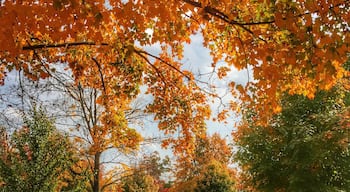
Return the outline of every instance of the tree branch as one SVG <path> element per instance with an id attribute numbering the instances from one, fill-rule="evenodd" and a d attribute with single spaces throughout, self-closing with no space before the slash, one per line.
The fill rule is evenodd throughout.
<path id="1" fill-rule="evenodd" d="M 142 54 L 145 54 L 160 61 L 166 65 L 179 73 L 185 77 L 189 80 L 191 80 L 191 79 L 188 75 L 184 74 L 181 70 L 175 67 L 166 61 L 159 57 L 154 55 L 142 50 L 135 50 L 135 51 L 138 55 L 142 56 Z"/>
<path id="2" fill-rule="evenodd" d="M 237 25 L 241 27 L 253 25 L 271 24 L 275 22 L 274 20 L 268 21 L 264 21 L 254 22 L 244 23 L 238 22 L 234 20 L 230 20 L 228 16 L 224 13 L 217 9 L 209 6 L 203 7 L 203 5 L 201 3 L 192 1 L 190 0 L 182 0 L 182 1 L 191 5 L 195 7 L 202 8 L 203 8 L 205 12 L 222 20 L 226 22 L 227 23 L 234 25 Z"/>
<path id="3" fill-rule="evenodd" d="M 92 59 L 95 63 L 97 65 L 98 69 L 102 84 L 103 88 L 104 94 L 108 94 L 106 92 L 106 88 L 104 79 L 103 74 L 100 63 L 94 58 L 92 56 Z"/>
<path id="4" fill-rule="evenodd" d="M 83 41 L 85 42 L 69 42 L 65 43 L 51 44 L 45 44 L 27 45 L 22 47 L 22 50 L 33 50 L 47 48 L 54 48 L 69 47 L 73 46 L 90 45 L 101 45 L 106 46 L 110 45 L 106 43 L 101 43 L 99 44 L 95 42 L 91 42 L 87 41 L 88 42 Z"/>
<path id="5" fill-rule="evenodd" d="M 229 18 L 226 14 L 219 10 L 215 8 L 210 6 L 206 6 L 204 7 L 200 2 L 196 2 L 191 0 L 182 0 L 182 1 L 191 5 L 198 8 L 202 8 L 205 12 L 212 16 L 217 18 L 229 24 L 238 26 L 249 33 L 255 36 L 254 32 L 250 30 L 247 26 L 260 25 L 271 24 L 275 23 L 275 19 L 274 19 L 267 21 L 248 22 L 244 23 L 233 20 Z M 346 1 L 339 3 L 329 7 L 330 11 L 331 10 L 342 5 L 345 5 L 349 3 L 349 0 L 346 0 Z M 307 12 L 296 15 L 293 16 L 296 17 L 300 17 L 311 14 L 321 12 L 318 10 L 316 10 L 312 12 Z M 259 39 L 265 42 L 266 42 L 266 40 L 260 37 L 256 37 Z M 281 19 L 285 20 L 288 18 L 283 18 Z"/>

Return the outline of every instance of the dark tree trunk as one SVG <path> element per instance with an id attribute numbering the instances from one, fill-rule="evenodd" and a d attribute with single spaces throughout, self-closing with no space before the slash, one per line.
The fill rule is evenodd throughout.
<path id="1" fill-rule="evenodd" d="M 93 185 L 92 189 L 93 187 L 93 192 L 100 192 L 100 180 L 99 182 L 100 176 L 99 178 L 100 172 L 100 157 L 101 153 L 99 152 L 98 151 L 95 155 L 94 162 L 93 177 L 94 177 Z"/>

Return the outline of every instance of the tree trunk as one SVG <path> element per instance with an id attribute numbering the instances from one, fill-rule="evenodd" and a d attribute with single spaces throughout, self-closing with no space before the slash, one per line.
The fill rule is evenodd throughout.
<path id="1" fill-rule="evenodd" d="M 98 151 L 95 155 L 94 162 L 94 167 L 93 172 L 94 170 L 93 175 L 94 173 L 93 177 L 94 176 L 93 184 L 92 189 L 93 187 L 93 192 L 100 192 L 100 180 L 99 182 L 100 176 L 99 178 L 100 172 L 100 157 L 101 153 L 99 152 Z"/>

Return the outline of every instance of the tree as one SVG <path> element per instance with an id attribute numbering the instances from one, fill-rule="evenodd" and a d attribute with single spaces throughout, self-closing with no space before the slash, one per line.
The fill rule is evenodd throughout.
<path id="1" fill-rule="evenodd" d="M 33 80 L 52 78 L 51 73 L 59 70 L 60 66 L 69 65 L 67 67 L 60 67 L 72 71 L 73 82 L 71 86 L 78 90 L 78 95 L 84 93 L 85 90 L 93 90 L 90 95 L 93 101 L 92 103 L 97 105 L 83 106 L 82 109 L 86 109 L 83 116 L 89 120 L 87 128 L 90 133 L 92 144 L 90 152 L 96 156 L 94 157 L 94 167 L 98 167 L 99 163 L 98 161 L 103 150 L 111 146 L 129 146 L 129 148 L 136 148 L 141 140 L 140 135 L 133 129 L 128 127 L 125 111 L 129 109 L 131 103 L 140 92 L 140 86 L 147 85 L 149 87 L 148 93 L 154 96 L 152 105 L 148 105 L 147 111 L 155 114 L 155 119 L 159 122 L 159 128 L 167 134 L 172 134 L 180 130 L 179 139 L 170 139 L 166 143 L 174 144 L 176 151 L 191 149 L 192 143 L 191 141 L 194 136 L 204 131 L 199 130 L 201 127 L 197 126 L 210 116 L 204 95 L 191 79 L 191 75 L 180 70 L 181 65 L 165 53 L 160 56 L 154 56 L 136 48 L 134 45 L 137 40 L 136 35 L 135 38 L 121 37 L 127 33 L 124 32 L 121 25 L 118 27 L 116 18 L 119 17 L 104 7 L 104 1 L 56 1 L 53 3 L 38 2 L 36 5 L 29 1 L 16 4 L 8 2 L 1 2 L 1 16 L 12 15 L 10 10 L 16 10 L 24 7 L 31 9 L 23 15 L 29 20 L 22 22 L 28 27 L 28 33 L 34 32 L 33 36 L 28 39 L 28 45 L 19 49 L 27 50 L 32 56 L 18 60 L 9 59 L 20 52 L 14 53 L 11 46 L 1 49 L 1 68 L 6 66 L 7 70 L 17 69 L 20 70 L 29 78 Z M 47 31 L 38 31 L 30 29 L 34 25 L 28 26 L 30 18 L 36 17 L 34 11 L 42 13 L 42 19 L 55 23 L 55 27 L 51 28 L 58 33 L 52 34 L 46 33 Z M 98 183 L 99 174 L 98 169 L 94 169 L 94 191 L 99 191 L 100 187 Z M 103 109 L 102 114 L 95 118 L 95 106 L 98 106 Z M 63 31 L 69 30 L 63 33 L 52 28 L 61 26 Z M 10 29 L 11 36 L 20 31 Z M 151 62 L 148 56 L 158 59 L 156 62 Z M 40 45 L 41 43 L 55 44 L 54 46 Z M 80 26 L 78 31 L 75 28 L 77 23 Z M 92 14 L 100 18 L 100 20 L 89 14 Z M 131 7 L 119 11 L 127 11 Z M 126 30 L 132 29 L 125 25 Z M 0 23 L 7 26 L 9 23 Z M 69 16 L 76 15 L 73 19 Z M 93 119 L 88 115 L 93 114 Z M 58 67 L 52 63 L 58 63 Z M 52 37 L 57 35 L 58 39 Z M 39 22 L 38 26 L 44 23 Z M 50 13 L 45 11 L 54 11 Z M 91 29 L 88 29 L 82 26 L 85 26 Z M 78 22 L 73 21 L 78 19 Z"/>
<path id="2" fill-rule="evenodd" d="M 249 186 L 260 191 L 306 191 L 310 192 L 317 191 L 350 191 L 350 181 L 349 124 L 349 110 L 347 101 L 349 98 L 349 94 L 343 87 L 339 85 L 327 92 L 323 91 L 319 91 L 312 100 L 301 95 L 284 95 L 282 102 L 282 110 L 280 114 L 274 116 L 266 127 L 257 124 L 254 118 L 254 112 L 247 112 L 244 125 L 236 132 L 236 143 L 239 149 L 235 156 L 243 171 L 243 181 L 246 185 L 246 190 Z"/>
<path id="3" fill-rule="evenodd" d="M 197 139 L 196 146 L 194 154 L 190 157 L 180 158 L 177 159 L 176 170 L 176 180 L 172 189 L 174 191 L 214 191 L 221 189 L 224 191 L 232 191 L 234 187 L 234 169 L 229 167 L 231 160 L 232 152 L 230 147 L 226 143 L 225 139 L 222 139 L 218 133 L 206 137 Z"/>
<path id="4" fill-rule="evenodd" d="M 117 110 L 112 113 L 101 104 L 98 100 L 102 93 L 96 88 L 87 86 L 83 87 L 79 82 L 77 86 L 72 79 L 68 75 L 70 71 L 65 71 L 60 73 L 56 72 L 50 72 L 51 79 L 47 84 L 52 84 L 55 86 L 49 86 L 49 92 L 59 93 L 67 100 L 55 101 L 54 105 L 59 109 L 58 102 L 69 106 L 62 107 L 61 112 L 66 112 L 64 120 L 66 122 L 70 120 L 77 123 L 69 127 L 77 147 L 84 161 L 88 162 L 87 167 L 93 174 L 90 181 L 93 191 L 98 191 L 105 187 L 101 184 L 101 180 L 107 179 L 103 169 L 104 162 L 101 160 L 104 153 L 111 149 L 117 150 L 120 154 L 126 154 L 138 149 L 139 144 L 142 140 L 141 135 L 133 128 L 129 126 L 131 121 L 136 120 L 132 117 L 137 110 L 130 104 L 121 108 L 122 103 L 115 102 L 109 109 Z M 101 79 L 105 76 L 101 73 Z M 97 86 L 99 82 L 95 82 Z"/>
<path id="5" fill-rule="evenodd" d="M 145 172 L 141 171 L 140 172 L 136 172 L 130 176 L 127 177 L 123 182 L 122 188 L 124 192 L 157 192 L 159 189 L 159 187 L 155 180 L 149 175 L 145 174 Z"/>
<path id="6" fill-rule="evenodd" d="M 231 174 L 228 170 L 227 167 L 223 166 L 220 162 L 213 160 L 211 162 L 206 165 L 205 166 L 200 175 L 197 179 L 195 189 L 194 187 L 194 192 L 218 192 L 216 191 L 225 192 L 234 192 L 234 182 Z"/>
<path id="7" fill-rule="evenodd" d="M 69 174 L 70 169 L 75 165 L 74 154 L 71 144 L 67 137 L 58 132 L 54 126 L 52 120 L 48 119 L 43 112 L 44 111 L 34 109 L 34 110 L 31 116 L 24 119 L 25 125 L 24 127 L 16 132 L 9 138 L 4 130 L 2 135 L 3 143 L 1 147 L 0 170 L 0 177 L 2 184 L 2 190 L 7 191 L 60 191 L 64 188 L 69 187 L 72 191 L 79 190 L 85 190 L 83 183 L 87 179 L 83 177 L 81 177 L 80 185 L 72 185 L 74 182 L 69 182 L 64 178 L 68 176 L 77 178 L 76 175 Z"/>
<path id="8" fill-rule="evenodd" d="M 121 187 L 124 192 L 157 192 L 163 188 L 164 181 L 161 180 L 161 176 L 168 171 L 169 163 L 170 163 L 168 157 L 162 160 L 157 152 L 147 155 L 143 156 L 141 160 L 137 164 L 130 166 L 129 171 L 125 172 L 123 177 L 121 181 Z"/>
<path id="9" fill-rule="evenodd" d="M 101 121 L 104 114 L 105 110 L 96 100 L 100 93 L 95 88 L 84 88 L 78 85 L 75 85 L 69 70 L 59 69 L 55 71 L 50 71 L 50 77 L 44 80 L 36 81 L 28 80 L 20 71 L 10 88 L 4 90 L 4 94 L 1 98 L 4 105 L 9 105 L 9 108 L 16 109 L 25 114 L 29 112 L 32 104 L 43 106 L 48 111 L 46 115 L 55 117 L 55 124 L 59 126 L 60 130 L 65 131 L 73 141 L 76 153 L 79 153 L 79 161 L 85 162 L 85 166 L 83 172 L 96 173 L 90 178 L 90 188 L 100 188 L 104 187 L 100 183 L 100 179 L 106 176 L 102 168 L 106 162 L 101 160 L 105 152 L 111 149 L 119 152 L 112 155 L 125 154 L 137 149 L 141 137 L 133 128 L 129 127 L 129 123 L 137 120 L 135 116 L 140 115 L 142 111 L 132 105 L 120 114 L 120 116 L 124 115 L 125 121 L 119 123 L 117 127 L 110 127 L 103 133 L 96 135 L 100 130 L 102 125 Z M 16 120 L 18 125 L 18 119 L 14 119 Z M 114 140 L 117 136 L 118 140 Z M 114 160 L 116 164 L 119 162 Z M 59 68 L 62 67 L 55 65 Z"/>
<path id="10" fill-rule="evenodd" d="M 96 128 L 92 137 L 98 141 L 113 129 L 115 137 L 110 140 L 119 141 L 118 136 L 131 130 L 127 127 L 112 129 L 126 123 L 124 112 L 132 101 L 140 92 L 139 86 L 147 85 L 147 93 L 154 97 L 147 109 L 159 124 L 159 129 L 167 134 L 177 133 L 178 137 L 164 141 L 164 146 L 173 145 L 174 152 L 180 156 L 185 152 L 191 156 L 194 151 L 196 138 L 205 135 L 204 123 L 211 115 L 206 96 L 219 96 L 201 89 L 192 72 L 185 70 L 180 62 L 183 56 L 183 45 L 191 41 L 190 36 L 199 33 L 204 37 L 203 45 L 211 50 L 213 61 L 212 66 L 220 79 L 232 68 L 253 69 L 254 81 L 248 83 L 246 87 L 230 82 L 230 89 L 234 98 L 230 109 L 240 108 L 235 104 L 238 91 L 242 101 L 255 108 L 259 118 L 267 122 L 270 115 L 279 111 L 279 99 L 284 91 L 293 94 L 302 94 L 312 98 L 318 87 L 327 90 L 346 74 L 341 66 L 344 62 L 349 49 L 348 21 L 350 16 L 349 1 L 345 0 L 298 0 L 293 2 L 268 0 L 264 1 L 243 0 L 239 2 L 230 0 L 221 1 L 213 0 L 176 0 L 155 2 L 151 0 L 135 1 L 76 0 L 32 1 L 2 1 L 0 5 L 0 26 L 0 42 L 2 46 L 0 52 L 0 79 L 4 79 L 7 71 L 20 70 L 33 80 L 49 78 L 49 71 L 57 70 L 51 63 L 66 63 L 73 74 L 75 87 L 96 89 L 100 94 L 95 101 L 106 109 L 100 119 L 102 124 Z M 163 50 L 158 56 L 145 51 L 141 46 L 160 44 Z M 101 143 L 96 142 L 96 151 L 100 152 Z M 219 61 L 226 61 L 224 65 L 217 65 Z"/>
<path id="11" fill-rule="evenodd" d="M 100 72 L 106 73 L 113 72 L 114 76 L 124 77 L 122 73 L 115 73 L 114 66 L 124 66 L 131 78 L 142 72 L 155 78 L 148 78 L 142 83 L 149 85 L 156 82 L 160 89 L 150 86 L 150 93 L 163 99 L 157 101 L 166 104 L 167 99 L 158 91 L 167 90 L 167 78 L 173 81 L 184 77 L 193 80 L 192 73 L 181 70 L 181 65 L 173 61 L 183 56 L 183 44 L 189 42 L 192 34 L 201 33 L 204 38 L 203 45 L 209 48 L 213 57 L 213 68 L 221 60 L 226 61 L 227 65 L 217 67 L 218 76 L 223 77 L 232 66 L 241 69 L 252 68 L 255 81 L 249 83 L 246 89 L 239 85 L 230 84 L 233 90 L 245 93 L 254 89 L 254 95 L 244 93 L 242 99 L 253 101 L 252 105 L 260 110 L 260 115 L 272 113 L 278 104 L 281 93 L 286 92 L 313 97 L 317 87 L 328 89 L 345 74 L 340 65 L 346 60 L 346 55 L 349 51 L 349 35 L 348 31 L 349 7 L 348 0 L 323 0 L 311 1 L 307 0 L 287 1 L 257 1 L 245 0 L 238 3 L 234 1 L 201 0 L 197 1 L 190 0 L 159 2 L 148 0 L 142 2 L 117 0 L 106 4 L 104 0 L 95 1 L 89 0 L 57 0 L 50 2 L 43 0 L 38 2 L 28 1 L 5 1 L 1 3 L 1 40 L 1 71 L 21 68 L 33 79 L 44 78 L 48 76 L 41 66 L 62 60 L 68 62 L 77 80 L 84 79 L 92 84 Z M 135 44 L 150 45 L 157 43 L 163 45 L 163 53 L 158 56 L 146 52 Z M 82 75 L 88 71 L 95 71 L 95 75 L 90 76 Z M 154 58 L 154 62 L 149 61 L 149 57 Z M 3 79 L 6 73 L 0 73 Z M 110 87 L 106 84 L 106 91 Z M 169 69 L 173 72 L 164 72 Z"/>

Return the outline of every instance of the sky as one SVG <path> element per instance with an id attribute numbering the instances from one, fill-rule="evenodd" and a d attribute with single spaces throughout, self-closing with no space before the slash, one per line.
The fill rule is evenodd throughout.
<path id="1" fill-rule="evenodd" d="M 213 71 L 211 65 L 212 61 L 209 50 L 203 47 L 203 39 L 200 33 L 191 36 L 191 43 L 184 46 L 184 57 L 181 62 L 184 64 L 182 68 L 191 71 L 196 75 L 209 73 Z M 225 96 L 227 91 L 226 87 L 228 82 L 233 80 L 237 84 L 245 85 L 248 80 L 247 70 L 237 71 L 236 69 L 232 68 L 227 77 L 222 80 L 218 80 L 216 77 L 209 79 L 209 76 L 195 76 L 204 82 L 209 81 L 217 87 L 216 92 L 222 97 L 224 102 L 233 99 L 228 96 Z M 209 134 L 218 133 L 223 137 L 230 139 L 231 132 L 234 130 L 234 122 L 238 120 L 235 116 L 229 119 L 227 124 L 210 121 L 207 121 L 208 132 Z M 157 129 L 157 123 L 152 121 L 152 115 L 144 119 L 144 123 L 142 126 L 138 125 L 133 125 L 146 137 L 157 137 L 162 136 Z M 10 73 L 3 87 L 0 87 L 0 96 L 8 93 L 11 86 L 16 84 L 17 73 Z M 11 117 L 17 119 L 20 115 L 16 112 L 16 108 L 9 106 L 0 105 L 0 112 L 3 111 Z M 152 54 L 156 55 L 161 52 L 160 46 L 156 44 L 151 46 L 145 46 L 144 49 Z M 221 107 L 218 100 L 214 100 L 214 102 L 210 104 L 213 111 L 213 116 L 217 111 L 218 107 Z M 141 95 L 139 99 L 147 102 L 152 99 L 149 96 Z M 148 150 L 159 150 L 159 145 L 148 145 Z M 106 0 L 104 5 L 108 8 L 110 5 L 108 0 Z M 224 63 L 220 61 L 218 65 L 219 65 Z M 43 97 L 50 97 L 46 95 Z M 53 98 L 55 96 L 49 96 Z M 150 31 L 150 36 L 152 32 Z"/>
<path id="2" fill-rule="evenodd" d="M 184 46 L 184 58 L 180 61 L 184 64 L 182 68 L 193 72 L 198 79 L 205 82 L 208 81 L 214 84 L 217 88 L 217 93 L 223 97 L 223 102 L 233 99 L 229 96 L 225 96 L 227 91 L 227 84 L 229 81 L 233 81 L 237 84 L 245 85 L 248 81 L 248 74 L 247 70 L 243 70 L 239 71 L 233 67 L 229 73 L 228 73 L 227 77 L 221 80 L 214 76 L 213 78 L 209 79 L 210 74 L 206 76 L 204 75 L 199 77 L 198 74 L 204 74 L 212 72 L 214 70 L 211 66 L 212 60 L 209 49 L 205 48 L 203 45 L 203 38 L 201 34 L 191 35 L 191 43 Z M 233 123 L 238 119 L 232 118 L 228 120 L 228 124 L 224 124 L 212 121 L 208 121 L 208 133 L 212 134 L 216 132 L 220 133 L 223 136 L 230 135 L 233 129 Z M 151 46 L 144 46 L 145 50 L 153 54 L 159 54 L 161 50 L 159 45 L 153 45 Z M 214 116 L 219 105 L 218 99 L 211 104 Z M 218 65 L 225 64 L 222 60 Z M 249 70 L 250 77 L 252 76 Z"/>
<path id="3" fill-rule="evenodd" d="M 198 34 L 191 36 L 191 43 L 184 46 L 184 56 L 182 60 L 183 66 L 182 68 L 188 70 L 192 71 L 195 75 L 208 73 L 213 71 L 213 68 L 211 66 L 212 61 L 209 49 L 203 47 L 203 40 L 202 35 Z M 205 81 L 209 81 L 214 84 L 218 87 L 217 91 L 220 96 L 224 96 L 227 90 L 227 83 L 233 80 L 236 84 L 240 84 L 245 85 L 248 81 L 247 70 L 238 71 L 236 68 L 232 68 L 227 77 L 222 80 L 220 80 L 214 76 L 214 78 L 209 79 L 209 76 L 201 76 L 199 80 Z M 219 133 L 223 138 L 226 138 L 227 142 L 232 142 L 231 134 L 234 129 L 234 123 L 239 120 L 237 117 L 229 117 L 227 123 L 222 123 L 216 122 L 209 120 L 207 122 L 207 132 L 210 136 L 215 133 Z M 145 137 L 161 137 L 163 136 L 159 131 L 157 127 L 157 123 L 152 120 L 152 117 L 149 117 L 145 122 L 145 126 L 137 128 L 142 132 Z M 149 145 L 143 146 L 143 150 L 148 151 L 156 151 L 161 152 L 162 156 L 167 155 L 172 155 L 170 150 L 165 150 L 160 148 L 159 144 L 151 144 Z M 150 46 L 145 46 L 144 49 L 148 52 L 155 55 L 159 54 L 161 50 L 159 45 L 154 45 Z M 214 103 L 209 102 L 213 111 L 213 115 L 215 115 L 219 106 L 219 101 L 215 99 Z M 223 97 L 223 102 L 233 99 L 229 96 Z M 144 97 L 147 101 L 147 96 L 142 95 L 141 97 Z M 223 62 L 219 62 L 219 65 L 224 64 Z M 249 71 L 251 78 L 251 71 Z"/>
<path id="4" fill-rule="evenodd" d="M 248 80 L 247 70 L 239 71 L 233 68 L 226 78 L 220 80 L 216 77 L 209 79 L 209 76 L 197 76 L 195 75 L 208 73 L 213 71 L 211 65 L 212 61 L 209 50 L 203 47 L 203 39 L 201 35 L 191 35 L 191 43 L 184 46 L 184 57 L 181 62 L 183 63 L 183 69 L 192 71 L 196 77 L 203 81 L 209 81 L 218 87 L 217 92 L 220 96 L 223 96 L 223 102 L 232 98 L 225 96 L 227 84 L 227 82 L 232 80 L 238 84 L 244 85 Z M 234 122 L 240 119 L 233 117 L 228 119 L 228 123 L 227 124 L 211 121 L 207 121 L 208 134 L 211 135 L 218 132 L 222 137 L 227 139 L 228 142 L 233 142 L 230 136 L 234 128 Z M 157 123 L 153 121 L 153 116 L 148 116 L 143 119 L 143 124 L 130 125 L 136 128 L 145 138 L 164 137 L 159 131 L 157 127 Z M 141 149 L 142 153 L 151 153 L 154 151 L 158 151 L 164 157 L 165 155 L 172 156 L 172 154 L 170 150 L 161 149 L 159 142 L 149 144 L 141 145 Z M 0 96 L 8 93 L 12 86 L 17 85 L 18 71 L 9 73 L 4 86 L 0 87 Z M 15 107 L 0 105 L 0 113 L 3 112 L 9 115 L 10 118 L 19 119 L 20 115 Z M 159 54 L 161 50 L 159 45 L 153 45 L 144 47 L 145 50 L 150 53 L 155 55 Z M 116 153 L 110 151 L 103 156 L 104 161 L 109 161 L 115 158 Z M 144 95 L 140 95 L 139 101 L 151 102 L 151 97 Z M 214 100 L 214 102 L 210 104 L 213 110 L 215 116 L 216 110 L 219 106 L 219 102 Z M 46 98 L 57 98 L 54 96 L 46 96 Z"/>

